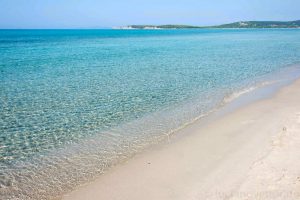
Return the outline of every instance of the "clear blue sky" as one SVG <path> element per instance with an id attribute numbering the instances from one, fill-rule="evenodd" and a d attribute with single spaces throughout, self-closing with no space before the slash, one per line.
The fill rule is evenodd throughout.
<path id="1" fill-rule="evenodd" d="M 300 0 L 0 0 L 0 28 L 93 28 L 117 26 L 133 24 L 178 24 L 201 25 L 212 25 L 244 20 L 293 20 L 300 19 Z"/>

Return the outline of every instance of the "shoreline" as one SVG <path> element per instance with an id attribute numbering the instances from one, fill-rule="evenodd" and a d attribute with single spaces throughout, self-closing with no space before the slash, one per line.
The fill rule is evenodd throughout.
<path id="1" fill-rule="evenodd" d="M 247 199 L 247 196 L 260 196 L 264 199 L 277 199 L 285 199 L 280 195 L 289 195 L 290 199 L 297 198 L 299 194 L 293 187 L 300 188 L 300 170 L 295 170 L 300 168 L 300 163 L 294 163 L 293 158 L 300 155 L 300 151 L 289 146 L 291 138 L 295 137 L 298 142 L 300 136 L 295 134 L 300 128 L 300 105 L 296 102 L 300 102 L 300 96 L 297 92 L 300 85 L 300 78 L 291 84 L 282 88 L 270 97 L 256 101 L 240 107 L 233 111 L 207 123 L 203 124 L 197 122 L 182 129 L 178 135 L 167 144 L 153 147 L 108 171 L 93 182 L 80 187 L 76 190 L 65 195 L 62 199 L 195 199 L 199 198 L 222 199 L 229 197 L 233 199 Z M 277 162 L 276 166 L 285 165 L 287 152 L 289 156 L 291 166 L 283 172 L 273 173 L 267 162 Z M 281 194 L 274 195 L 277 190 L 268 190 L 270 185 L 274 188 L 281 184 L 284 178 L 291 174 L 295 175 L 289 182 L 282 185 L 284 189 Z M 281 175 L 279 183 L 271 181 Z M 281 157 L 274 156 L 275 153 L 282 153 Z M 268 187 L 261 182 L 269 181 Z M 265 169 L 261 172 L 260 168 Z"/>

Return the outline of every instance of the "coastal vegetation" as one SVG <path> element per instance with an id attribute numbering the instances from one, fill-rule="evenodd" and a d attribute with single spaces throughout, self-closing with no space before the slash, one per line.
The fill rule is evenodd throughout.
<path id="1" fill-rule="evenodd" d="M 213 26 L 201 26 L 181 25 L 171 25 L 173 24 L 165 25 L 131 25 L 123 27 L 119 27 L 122 29 L 184 29 L 205 28 L 300 28 L 300 20 L 295 20 L 297 21 L 243 21 L 226 24 L 219 25 Z"/>

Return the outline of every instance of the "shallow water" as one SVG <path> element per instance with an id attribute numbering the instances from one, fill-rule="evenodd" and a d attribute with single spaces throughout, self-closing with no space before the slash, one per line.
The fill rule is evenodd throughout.
<path id="1" fill-rule="evenodd" d="M 279 78 L 271 75 L 290 69 L 293 64 L 300 62 L 300 30 L 295 29 L 243 30 L 202 30 L 0 30 L 0 149 L 0 196 L 13 199 L 48 198 L 58 195 L 102 173 L 111 166 L 127 158 L 151 144 L 159 142 L 176 129 L 206 114 L 243 93 L 270 82 L 270 79 Z"/>

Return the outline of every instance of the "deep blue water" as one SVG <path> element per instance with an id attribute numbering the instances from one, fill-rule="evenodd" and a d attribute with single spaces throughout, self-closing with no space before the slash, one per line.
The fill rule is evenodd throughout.
<path id="1" fill-rule="evenodd" d="M 283 70 L 300 61 L 300 29 L 265 29 L 230 30 L 198 29 L 200 30 L 0 30 L 0 196 L 23 199 L 36 197 L 45 198 L 61 193 L 100 174 L 110 166 L 152 144 L 160 141 L 177 128 L 209 112 L 224 103 L 224 98 L 243 89 L 261 84 L 273 73 Z"/>

